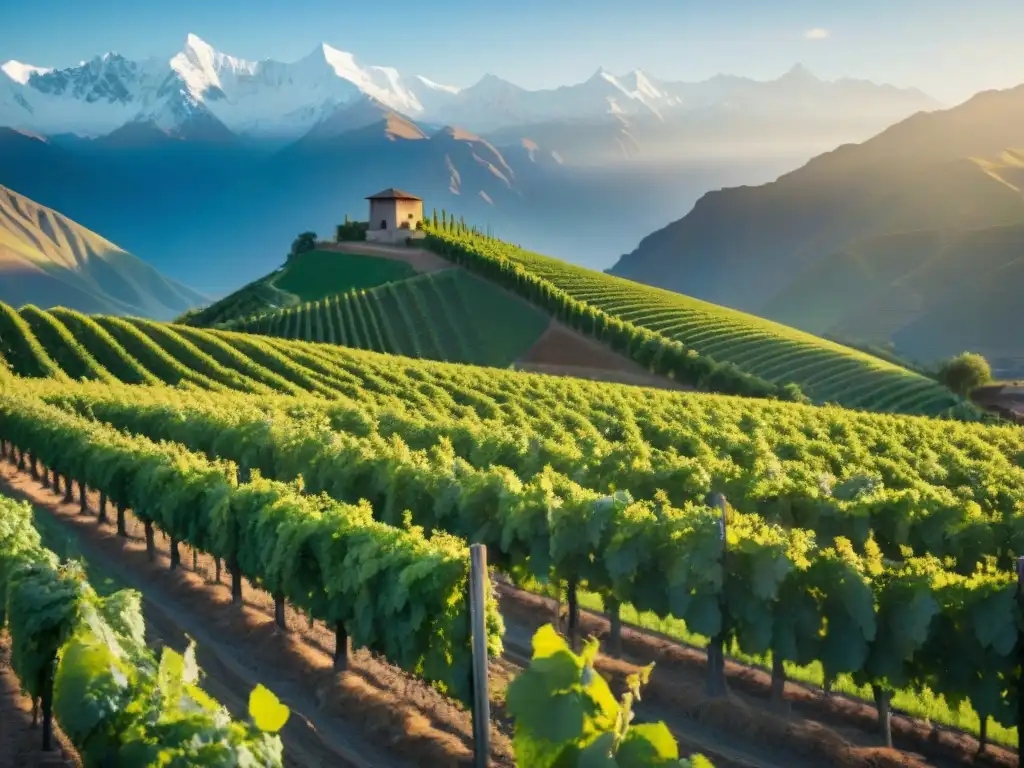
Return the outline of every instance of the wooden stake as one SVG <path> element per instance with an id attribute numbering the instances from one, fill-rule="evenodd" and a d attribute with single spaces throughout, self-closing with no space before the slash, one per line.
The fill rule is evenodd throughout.
<path id="1" fill-rule="evenodd" d="M 580 615 L 578 601 L 578 588 L 576 578 L 570 578 L 568 582 L 567 598 L 568 610 L 568 614 L 567 621 L 570 646 L 574 653 L 579 653 L 580 637 Z"/>
<path id="2" fill-rule="evenodd" d="M 469 615 L 472 643 L 471 687 L 472 709 L 472 723 L 474 739 L 474 768 L 487 768 L 490 755 L 490 729 L 488 679 L 488 661 L 486 627 L 486 597 L 489 586 L 488 579 L 486 546 L 479 544 L 471 544 L 470 551 Z"/>
<path id="3" fill-rule="evenodd" d="M 274 594 L 275 619 L 275 623 L 281 630 L 288 630 L 285 613 L 285 601 L 283 595 L 279 594 Z"/>
<path id="4" fill-rule="evenodd" d="M 776 654 L 773 654 L 772 667 L 771 692 L 771 703 L 776 708 L 784 708 L 785 702 L 785 693 L 786 673 L 784 665 L 784 660 Z"/>
<path id="5" fill-rule="evenodd" d="M 340 621 L 335 624 L 336 646 L 334 658 L 334 669 L 337 671 L 345 671 L 349 669 L 351 663 L 352 643 L 343 622 Z"/>
<path id="6" fill-rule="evenodd" d="M 144 524 L 146 547 L 148 558 L 151 562 L 155 561 L 156 557 L 153 523 L 147 520 Z"/>
<path id="7" fill-rule="evenodd" d="M 890 693 L 879 686 L 872 685 L 872 689 L 875 701 L 880 732 L 882 737 L 883 745 L 888 748 L 892 748 L 891 718 L 890 705 Z"/>
<path id="8" fill-rule="evenodd" d="M 241 604 L 243 600 L 242 581 L 242 576 L 241 569 L 236 559 L 232 559 L 229 563 L 229 569 L 232 579 L 232 603 L 237 605 Z"/>
<path id="9" fill-rule="evenodd" d="M 622 654 L 622 639 L 621 632 L 622 628 L 621 617 L 621 605 L 618 600 L 609 598 L 606 603 L 606 609 L 609 615 L 610 621 L 609 654 L 615 658 L 620 658 Z"/>

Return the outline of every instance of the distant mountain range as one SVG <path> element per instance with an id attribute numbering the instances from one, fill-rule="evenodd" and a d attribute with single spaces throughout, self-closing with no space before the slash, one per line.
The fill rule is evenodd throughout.
<path id="1" fill-rule="evenodd" d="M 892 344 L 900 354 L 925 362 L 970 349 L 988 355 L 1001 375 L 1024 376 L 1024 346 L 1019 335 L 1024 319 L 1024 87 L 983 93 L 954 109 L 913 116 L 861 144 L 840 147 L 763 186 L 726 189 L 704 195 L 688 215 L 645 238 L 636 250 L 620 259 L 611 273 L 754 312 L 817 333 L 870 344 Z"/>
<path id="2" fill-rule="evenodd" d="M 138 315 L 169 320 L 189 308 L 208 301 L 207 297 L 161 275 L 149 265 L 75 222 L 0 185 L 0 301 L 16 306 L 34 304 L 41 308 L 64 306 L 86 312 L 122 315 Z"/>
<path id="3" fill-rule="evenodd" d="M 10 61 L 0 67 L 0 125 L 52 136 L 67 133 L 93 138 L 143 123 L 174 137 L 226 141 L 231 134 L 251 140 L 290 142 L 337 120 L 342 113 L 350 130 L 375 122 L 373 111 L 356 106 L 369 102 L 426 125 L 456 125 L 479 134 L 498 132 L 511 144 L 530 137 L 523 130 L 556 139 L 541 144 L 573 155 L 574 143 L 552 135 L 553 125 L 592 123 L 607 136 L 608 148 L 628 157 L 637 141 L 672 140 L 672 130 L 687 122 L 706 128 L 706 140 L 714 137 L 713 127 L 738 119 L 750 130 L 752 121 L 781 121 L 788 126 L 803 125 L 802 132 L 877 129 L 916 111 L 939 106 L 923 92 L 848 79 L 825 83 L 799 64 L 777 80 L 764 82 L 724 75 L 694 83 L 663 81 L 639 70 L 618 76 L 601 69 L 583 83 L 530 91 L 490 74 L 464 90 L 439 84 L 421 76 L 409 76 L 389 67 L 360 65 L 352 55 L 323 44 L 298 62 L 248 61 L 219 52 L 195 35 L 189 35 L 181 52 L 170 58 L 134 61 L 110 52 L 73 67 L 53 69 Z"/>
<path id="4" fill-rule="evenodd" d="M 938 105 L 922 92 L 853 80 L 821 81 L 800 65 L 772 82 L 723 75 L 700 83 L 669 83 L 638 71 L 619 77 L 602 70 L 583 83 L 532 92 L 490 75 L 464 90 L 360 62 L 326 44 L 298 62 L 246 61 L 217 51 L 190 35 L 181 52 L 169 58 L 133 61 L 112 52 L 62 70 L 9 61 L 0 68 L 0 182 L 99 231 L 169 275 L 213 293 L 223 293 L 277 266 L 298 231 L 312 229 L 327 238 L 344 216 L 363 217 L 366 194 L 395 185 L 425 197 L 428 208 L 448 209 L 502 236 L 598 269 L 642 236 L 672 219 L 710 188 L 763 182 L 839 142 L 863 139 L 897 119 Z"/>

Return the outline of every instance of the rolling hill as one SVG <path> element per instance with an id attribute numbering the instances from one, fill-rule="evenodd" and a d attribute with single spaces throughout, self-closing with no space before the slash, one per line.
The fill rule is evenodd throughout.
<path id="1" fill-rule="evenodd" d="M 1007 362 L 1024 354 L 1007 330 L 1020 325 L 1021 311 L 1009 297 L 1024 288 L 1018 262 L 1024 242 L 1024 157 L 1018 147 L 1024 146 L 1024 88 L 982 93 L 950 111 L 917 114 L 862 144 L 843 146 L 764 186 L 727 189 L 705 195 L 686 217 L 649 236 L 610 270 L 614 274 L 757 313 L 816 333 L 875 343 L 892 341 L 903 356 L 927 361 L 970 348 Z"/>
<path id="2" fill-rule="evenodd" d="M 958 399 L 935 381 L 889 361 L 762 318 L 576 266 L 477 234 L 429 229 L 426 249 L 388 248 L 365 244 L 320 244 L 322 250 L 295 257 L 288 265 L 185 320 L 192 325 L 232 329 L 289 339 L 324 342 L 424 358 L 500 366 L 561 365 L 561 372 L 580 376 L 588 368 L 652 375 L 666 386 L 681 385 L 731 394 L 802 399 L 788 387 L 795 385 L 812 401 L 882 411 L 939 415 L 958 405 Z"/>
<path id="3" fill-rule="evenodd" d="M 66 217 L 0 185 L 0 300 L 16 306 L 32 304 L 45 308 L 61 305 L 89 313 L 128 314 L 168 319 L 206 300 L 204 296 L 160 274 L 148 264 Z"/>

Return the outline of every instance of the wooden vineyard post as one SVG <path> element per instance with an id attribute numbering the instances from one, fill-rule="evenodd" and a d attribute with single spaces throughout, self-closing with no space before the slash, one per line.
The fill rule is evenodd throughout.
<path id="1" fill-rule="evenodd" d="M 720 538 L 722 547 L 721 556 L 721 562 L 723 573 L 723 588 L 719 598 L 719 604 L 721 616 L 721 627 L 719 633 L 711 639 L 707 650 L 708 670 L 708 695 L 712 697 L 718 697 L 726 695 L 726 689 L 724 667 L 724 649 L 726 633 L 725 621 L 727 608 L 725 594 L 725 586 L 728 562 L 727 553 L 727 502 L 724 494 L 716 493 L 712 497 L 713 504 L 720 509 Z"/>
<path id="2" fill-rule="evenodd" d="M 609 598 L 606 603 L 606 611 L 609 615 L 610 619 L 610 627 L 609 654 L 614 658 L 620 658 L 622 654 L 621 617 L 621 604 L 617 599 Z"/>
<path id="3" fill-rule="evenodd" d="M 569 637 L 571 650 L 575 653 L 579 653 L 580 627 L 580 614 L 578 600 L 578 589 L 576 577 L 572 577 L 568 580 L 567 597 L 567 608 L 568 612 L 567 621 L 567 633 Z"/>
<path id="4" fill-rule="evenodd" d="M 470 679 L 474 744 L 474 768 L 486 768 L 489 762 L 490 750 L 490 727 L 488 681 L 488 658 L 486 628 L 486 599 L 489 586 L 488 579 L 486 546 L 481 544 L 471 544 L 470 551 L 469 614 L 472 648 L 472 659 Z"/>
<path id="5" fill-rule="evenodd" d="M 351 639 L 342 621 L 338 621 L 335 626 L 336 646 L 334 660 L 334 670 L 339 671 L 348 671 L 351 662 L 352 644 Z"/>
<path id="6" fill-rule="evenodd" d="M 74 499 L 74 495 L 73 480 L 69 474 L 65 473 L 64 478 L 64 493 L 63 502 L 69 504 L 73 503 Z"/>
<path id="7" fill-rule="evenodd" d="M 237 560 L 237 556 L 233 556 L 229 561 L 229 570 L 231 577 L 232 604 L 241 605 L 243 601 L 242 576 L 241 568 Z"/>
<path id="8" fill-rule="evenodd" d="M 890 692 L 877 685 L 872 685 L 872 691 L 875 702 L 879 726 L 884 746 L 888 748 L 892 748 L 891 716 L 890 703 Z"/>
<path id="9" fill-rule="evenodd" d="M 79 480 L 79 488 L 80 514 L 84 515 L 88 514 L 86 488 L 85 481 Z"/>
<path id="10" fill-rule="evenodd" d="M 287 631 L 287 625 L 285 613 L 285 600 L 283 595 L 278 593 L 273 595 L 275 612 L 275 623 L 278 628 Z"/>

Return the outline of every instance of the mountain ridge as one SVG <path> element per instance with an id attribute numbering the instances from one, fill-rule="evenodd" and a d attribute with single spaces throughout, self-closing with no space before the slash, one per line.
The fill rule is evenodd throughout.
<path id="1" fill-rule="evenodd" d="M 903 114 L 910 110 L 935 107 L 939 104 L 917 89 L 901 89 L 848 79 L 828 83 L 805 71 L 795 78 L 792 70 L 776 80 L 763 81 L 725 76 L 695 83 L 665 81 L 637 69 L 618 77 L 602 68 L 584 82 L 530 91 L 489 73 L 465 89 L 441 84 L 420 75 L 408 76 L 391 67 L 360 64 L 352 54 L 323 43 L 298 61 L 287 63 L 269 59 L 251 61 L 220 52 L 194 34 L 189 34 L 181 51 L 166 60 L 155 57 L 134 61 L 113 52 L 97 56 L 74 67 L 48 68 L 10 60 L 0 68 L 0 123 L 48 134 L 70 132 L 99 137 L 131 122 L 153 121 L 165 130 L 189 116 L 221 122 L 230 133 L 263 138 L 295 139 L 314 128 L 331 110 L 362 97 L 370 97 L 408 118 L 434 123 L 462 124 L 477 132 L 547 121 L 611 118 L 662 121 L 669 112 L 699 109 L 725 101 L 764 108 L 764 93 L 780 94 L 791 89 L 814 89 L 817 97 L 832 92 L 848 100 L 867 88 L 873 99 L 896 99 Z M 849 112 L 865 110 L 867 101 Z"/>
<path id="2" fill-rule="evenodd" d="M 810 331 L 873 344 L 895 343 L 900 354 L 927 361 L 970 348 L 1009 360 L 1015 353 L 1003 330 L 1024 320 L 1003 296 L 1003 281 L 1024 289 L 1024 276 L 1016 267 L 1024 237 L 1024 128 L 1024 86 L 998 91 L 985 91 L 951 110 L 916 114 L 860 144 L 843 145 L 764 185 L 724 189 L 705 194 L 685 217 L 650 235 L 609 270 L 612 274 L 664 287 L 767 316 Z M 988 285 L 971 293 L 976 320 L 967 322 L 954 293 L 967 286 Z M 960 316 L 970 333 L 953 333 L 942 317 Z M 945 294 L 933 275 L 941 266 L 948 279 Z M 1019 363 L 1004 368 L 1006 372 L 1024 370 Z"/>
<path id="3" fill-rule="evenodd" d="M 14 306 L 32 304 L 44 309 L 59 305 L 88 312 L 104 312 L 121 315 L 138 315 L 166 319 L 207 300 L 205 296 L 161 275 L 149 265 L 105 239 L 49 208 L 38 204 L 10 189 L 0 186 L 0 300 Z"/>

